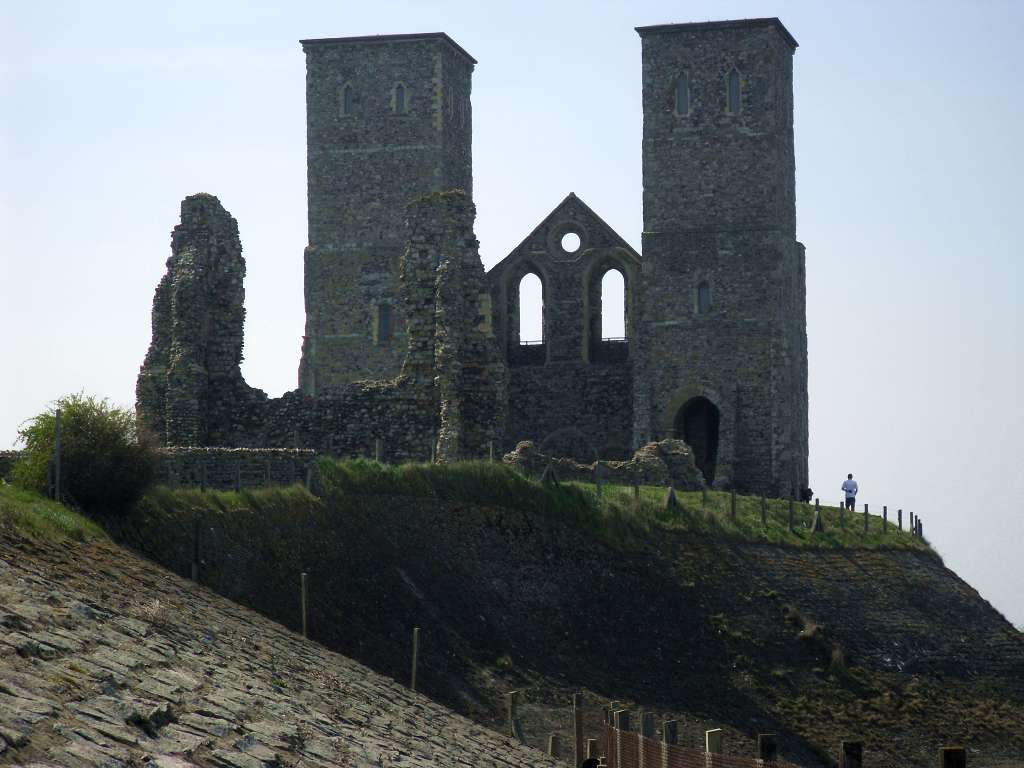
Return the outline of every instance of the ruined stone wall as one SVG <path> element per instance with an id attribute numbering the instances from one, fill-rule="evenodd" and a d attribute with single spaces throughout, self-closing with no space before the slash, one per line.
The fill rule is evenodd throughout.
<path id="1" fill-rule="evenodd" d="M 432 192 L 458 188 L 472 193 L 470 86 L 474 60 L 443 34 L 383 36 L 302 41 L 307 61 L 307 152 L 309 243 L 304 257 L 306 326 L 299 377 L 301 391 L 314 396 L 356 379 L 381 379 L 397 375 L 406 351 L 404 308 L 399 287 L 400 260 L 405 246 L 404 209 L 411 199 Z"/>
<path id="2" fill-rule="evenodd" d="M 635 369 L 634 442 L 679 435 L 679 413 L 697 397 L 711 401 L 718 416 L 717 458 L 713 471 L 715 486 L 788 497 L 807 485 L 807 392 L 804 251 L 795 238 L 795 182 L 792 117 L 792 54 L 796 43 L 776 19 L 640 28 L 643 50 L 644 153 L 644 267 L 637 290 L 638 342 Z M 729 109 L 728 78 L 733 69 L 739 74 L 739 109 Z M 683 109 L 677 99 L 679 78 L 686 78 L 688 99 Z"/>
<path id="3" fill-rule="evenodd" d="M 571 193 L 504 259 L 488 273 L 495 336 L 504 352 L 510 370 L 509 415 L 504 448 L 509 451 L 519 440 L 533 440 L 541 449 L 583 461 L 626 458 L 631 453 L 632 395 L 631 355 L 636 340 L 634 288 L 640 273 L 640 256 L 581 199 Z M 601 281 L 610 269 L 622 273 L 625 288 L 626 339 L 603 342 Z M 543 343 L 524 345 L 520 332 L 520 283 L 526 274 L 537 274 L 543 285 Z M 579 236 L 579 247 L 572 251 L 563 246 L 562 238 L 569 233 Z"/>
<path id="4" fill-rule="evenodd" d="M 225 490 L 251 488 L 269 485 L 287 485 L 306 482 L 317 454 L 313 450 L 288 449 L 201 448 L 190 447 L 169 447 L 160 450 L 155 482 L 173 487 L 198 487 Z"/>
<path id="5" fill-rule="evenodd" d="M 424 197 L 407 206 L 408 243 L 402 265 L 402 299 L 408 324 L 406 360 L 398 377 L 340 385 L 315 398 L 297 389 L 273 400 L 245 384 L 239 369 L 242 325 L 240 280 L 245 271 L 238 246 L 227 263 L 217 247 L 193 248 L 190 243 L 219 243 L 218 233 L 233 232 L 237 241 L 237 224 L 213 197 L 203 196 L 204 216 L 192 216 L 193 198 L 183 203 L 183 220 L 173 241 L 174 251 L 154 299 L 154 341 L 139 376 L 137 410 L 140 420 L 155 431 L 165 445 L 314 449 L 338 456 L 375 456 L 379 445 L 384 460 L 395 461 L 484 457 L 492 440 L 502 443 L 506 397 L 506 370 L 491 336 L 478 315 L 485 280 L 472 227 L 475 209 L 464 192 L 452 192 Z M 209 274 L 218 266 L 221 281 L 237 275 L 239 282 L 222 307 L 208 294 L 194 290 L 197 275 Z M 182 402 L 190 404 L 188 430 L 179 427 Z M 186 284 L 191 302 L 180 301 L 175 289 Z M 192 372 L 195 378 L 175 376 L 175 365 Z M 237 355 L 229 366 L 226 354 Z"/>

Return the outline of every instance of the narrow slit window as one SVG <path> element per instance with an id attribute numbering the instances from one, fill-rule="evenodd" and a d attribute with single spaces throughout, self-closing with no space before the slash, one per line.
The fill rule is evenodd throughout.
<path id="1" fill-rule="evenodd" d="M 684 74 L 677 79 L 675 93 L 675 113 L 680 116 L 684 116 L 688 114 L 689 110 L 689 97 L 688 76 Z"/>
<path id="2" fill-rule="evenodd" d="M 353 108 L 353 90 L 351 85 L 347 84 L 343 86 L 341 93 L 341 116 L 348 116 L 352 114 Z"/>
<path id="3" fill-rule="evenodd" d="M 392 321 L 391 306 L 388 304 L 382 304 L 378 306 L 378 344 L 384 345 L 391 341 L 392 334 Z"/>
<path id="4" fill-rule="evenodd" d="M 697 294 L 697 309 L 699 314 L 705 314 L 709 312 L 711 307 L 711 292 L 710 287 L 707 281 L 703 281 L 698 285 Z"/>
<path id="5" fill-rule="evenodd" d="M 740 110 L 740 79 L 737 69 L 732 69 L 729 73 L 727 79 L 727 97 L 728 111 L 733 114 L 738 114 Z"/>
<path id="6" fill-rule="evenodd" d="M 406 90 L 404 86 L 398 83 L 395 88 L 394 95 L 395 113 L 402 114 L 406 112 Z"/>

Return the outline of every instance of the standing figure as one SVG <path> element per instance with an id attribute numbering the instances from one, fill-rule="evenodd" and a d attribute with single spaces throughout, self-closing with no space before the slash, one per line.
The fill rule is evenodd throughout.
<path id="1" fill-rule="evenodd" d="M 858 491 L 858 484 L 853 478 L 853 474 L 848 474 L 847 479 L 843 482 L 841 487 L 845 494 L 845 505 L 847 510 L 854 510 L 855 508 L 856 495 Z"/>

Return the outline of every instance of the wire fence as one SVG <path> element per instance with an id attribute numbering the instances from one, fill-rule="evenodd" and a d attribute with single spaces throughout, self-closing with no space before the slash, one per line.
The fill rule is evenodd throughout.
<path id="1" fill-rule="evenodd" d="M 602 742 L 606 768 L 799 768 L 795 764 L 773 757 L 743 757 L 705 751 L 647 737 L 638 732 L 623 730 L 606 723 L 603 727 Z M 774 743 L 766 740 L 763 746 L 774 752 Z"/>

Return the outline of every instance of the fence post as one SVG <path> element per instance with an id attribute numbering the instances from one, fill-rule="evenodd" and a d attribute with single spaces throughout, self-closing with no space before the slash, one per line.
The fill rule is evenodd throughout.
<path id="1" fill-rule="evenodd" d="M 839 768 L 862 768 L 863 748 L 863 743 L 859 741 L 842 741 L 841 744 Z"/>
<path id="2" fill-rule="evenodd" d="M 820 499 L 816 498 L 815 501 L 815 509 L 814 518 L 812 526 L 812 532 L 824 532 L 824 527 L 820 507 Z"/>
<path id="3" fill-rule="evenodd" d="M 493 463 L 495 459 L 494 441 L 492 438 L 488 443 L 488 451 L 489 461 Z"/>
<path id="4" fill-rule="evenodd" d="M 574 693 L 571 700 L 572 712 L 573 734 L 573 755 L 574 765 L 579 766 L 584 758 L 584 739 L 583 726 L 582 697 L 582 693 Z"/>
<path id="5" fill-rule="evenodd" d="M 375 459 L 378 463 L 382 463 L 383 459 L 383 439 L 378 437 L 379 438 L 375 438 Z"/>
<path id="6" fill-rule="evenodd" d="M 548 753 L 550 757 L 559 758 L 561 755 L 561 739 L 560 735 L 556 733 L 549 734 L 548 749 Z"/>
<path id="7" fill-rule="evenodd" d="M 412 637 L 412 651 L 411 674 L 411 683 L 410 687 L 412 691 L 416 692 L 418 661 L 420 628 L 414 625 Z"/>
<path id="8" fill-rule="evenodd" d="M 61 477 L 62 473 L 61 466 L 61 437 L 62 415 L 61 408 L 55 410 L 54 453 L 53 461 L 54 463 L 54 498 L 57 502 L 61 502 L 62 496 Z"/>
<path id="9" fill-rule="evenodd" d="M 678 721 L 674 720 L 665 720 L 662 725 L 662 768 L 669 768 L 669 747 L 678 743 Z"/>
<path id="10" fill-rule="evenodd" d="M 618 710 L 614 712 L 615 753 L 616 766 L 623 766 L 622 740 L 621 733 L 630 731 L 630 714 L 628 710 Z"/>
<path id="11" fill-rule="evenodd" d="M 845 499 L 840 501 L 839 510 L 840 528 L 845 531 L 845 518 L 846 508 Z"/>
<path id="12" fill-rule="evenodd" d="M 903 510 L 898 508 L 897 519 L 898 528 L 902 533 L 903 527 Z"/>
<path id="13" fill-rule="evenodd" d="M 967 761 L 965 748 L 960 746 L 948 746 L 940 748 L 940 768 L 966 768 Z"/>
<path id="14" fill-rule="evenodd" d="M 912 534 L 916 532 L 915 517 L 912 511 L 909 514 L 909 529 Z"/>
<path id="15" fill-rule="evenodd" d="M 520 724 L 518 720 L 517 711 L 518 698 L 520 691 L 512 691 L 507 694 L 507 713 L 509 728 L 509 735 L 521 743 L 524 743 Z"/>
<path id="16" fill-rule="evenodd" d="M 778 754 L 778 747 L 775 733 L 759 733 L 757 736 L 757 758 L 764 762 L 773 762 L 777 760 Z"/>
<path id="17" fill-rule="evenodd" d="M 199 576 L 200 548 L 200 524 L 198 515 L 195 515 L 193 523 L 193 537 L 194 541 L 192 562 L 191 567 L 191 577 L 193 582 L 198 582 Z"/>
<path id="18" fill-rule="evenodd" d="M 708 754 L 721 754 L 722 750 L 723 732 L 720 728 L 705 731 L 705 752 Z"/>
<path id="19" fill-rule="evenodd" d="M 307 590 L 308 574 L 305 572 L 301 572 L 301 601 L 302 629 L 303 637 L 308 639 L 308 625 L 307 602 Z"/>
<path id="20" fill-rule="evenodd" d="M 638 762 L 639 768 L 653 768 L 647 765 L 645 757 L 644 739 L 653 739 L 655 730 L 654 715 L 648 712 L 643 712 L 640 717 L 640 738 L 638 741 Z"/>
<path id="21" fill-rule="evenodd" d="M 788 528 L 791 533 L 794 531 L 794 500 L 790 498 L 788 506 Z"/>
<path id="22" fill-rule="evenodd" d="M 920 517 L 917 518 L 918 532 L 918 537 L 923 540 L 923 523 Z"/>
<path id="23" fill-rule="evenodd" d="M 864 505 L 864 534 L 868 534 L 869 530 L 869 506 L 866 502 Z"/>
<path id="24" fill-rule="evenodd" d="M 883 534 L 887 534 L 888 519 L 887 514 L 887 505 L 883 505 Z"/>
<path id="25" fill-rule="evenodd" d="M 735 521 L 736 517 L 736 493 L 734 488 L 730 492 L 730 516 L 731 520 Z"/>

